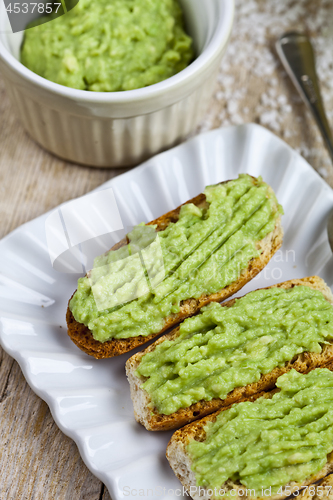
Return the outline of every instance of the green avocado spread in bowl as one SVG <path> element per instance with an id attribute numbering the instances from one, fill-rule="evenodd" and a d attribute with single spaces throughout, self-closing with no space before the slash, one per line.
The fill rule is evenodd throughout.
<path id="1" fill-rule="evenodd" d="M 189 65 L 193 58 L 192 39 L 185 33 L 181 8 L 177 0 L 80 0 L 76 7 L 61 17 L 50 14 L 51 21 L 35 26 L 32 22 L 27 28 L 21 50 L 21 62 L 28 68 L 37 74 L 53 82 L 76 89 L 100 92 L 125 91 L 145 87 L 162 81 L 176 74 Z"/>

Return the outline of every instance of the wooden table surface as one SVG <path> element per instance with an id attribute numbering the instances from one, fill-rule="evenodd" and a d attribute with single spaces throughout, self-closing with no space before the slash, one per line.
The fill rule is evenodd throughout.
<path id="1" fill-rule="evenodd" d="M 313 37 L 317 54 L 318 71 L 330 122 L 333 123 L 333 6 L 331 0 L 246 0 L 236 0 L 236 20 L 230 45 L 222 63 L 214 97 L 198 132 L 226 125 L 256 122 L 269 128 L 301 153 L 320 174 L 333 186 L 333 169 L 316 128 L 277 60 L 274 43 L 277 36 L 289 29 L 306 29 Z M 57 428 L 46 404 L 34 394 L 25 381 L 18 364 L 0 348 L 0 500 L 40 500 L 106 500 L 110 498 L 105 486 L 90 473 L 81 460 L 76 445 Z M 70 199 L 84 194 L 111 178 L 125 171 L 121 169 L 104 170 L 84 167 L 67 163 L 47 153 L 29 138 L 14 113 L 0 77 L 0 238 L 21 224 Z"/>

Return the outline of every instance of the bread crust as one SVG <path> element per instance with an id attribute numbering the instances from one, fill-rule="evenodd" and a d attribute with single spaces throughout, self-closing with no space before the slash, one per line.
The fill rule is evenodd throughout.
<path id="1" fill-rule="evenodd" d="M 316 484 L 314 491 L 310 492 L 309 489 L 302 492 L 301 497 L 302 500 L 333 500 L 333 474 L 327 476 Z"/>
<path id="2" fill-rule="evenodd" d="M 190 424 L 175 432 L 169 442 L 166 452 L 166 457 L 169 462 L 170 466 L 186 490 L 190 493 L 193 500 L 217 500 L 208 494 L 208 489 L 204 488 L 198 489 L 196 485 L 195 473 L 191 469 L 191 461 L 186 449 L 190 441 L 194 439 L 201 442 L 205 440 L 206 434 L 204 427 L 209 422 L 215 422 L 216 418 L 220 412 L 229 408 L 224 408 L 219 411 L 207 416 L 199 421 Z M 237 500 L 245 499 L 254 500 L 278 500 L 286 498 L 287 494 L 278 494 L 270 496 L 251 496 L 248 489 L 239 482 L 235 483 L 229 480 L 220 486 L 226 491 L 235 490 L 231 497 Z M 333 472 L 333 451 L 327 457 L 327 462 L 323 469 L 316 474 L 307 478 L 304 482 L 300 483 L 295 481 L 290 482 L 283 487 L 284 492 L 287 486 L 292 495 L 292 493 L 316 482 Z M 259 397 L 271 398 L 276 390 L 269 393 L 261 393 L 249 400 L 253 401 Z M 306 498 L 301 494 L 299 498 L 308 500 L 317 495 L 311 495 L 308 491 Z M 333 479 L 321 481 L 323 485 L 333 485 Z M 330 498 L 327 494 L 325 498 Z"/>
<path id="3" fill-rule="evenodd" d="M 66 316 L 68 330 L 68 334 L 72 341 L 83 351 L 97 359 L 108 358 L 120 355 L 148 342 L 152 339 L 160 335 L 186 318 L 191 316 L 198 312 L 200 308 L 214 301 L 221 302 L 237 292 L 259 273 L 267 264 L 277 250 L 281 247 L 283 238 L 283 232 L 281 224 L 281 217 L 279 216 L 276 221 L 276 225 L 273 231 L 266 236 L 262 241 L 257 242 L 257 248 L 262 251 L 260 256 L 250 261 L 247 268 L 243 271 L 237 280 L 217 293 L 209 295 L 203 295 L 198 299 L 186 299 L 181 305 L 180 312 L 169 316 L 165 321 L 163 328 L 157 333 L 153 333 L 147 336 L 140 336 L 123 339 L 112 339 L 103 343 L 95 340 L 89 328 L 75 320 L 73 315 L 68 306 Z M 148 223 L 147 225 L 157 225 L 157 231 L 163 230 L 172 222 L 177 222 L 182 204 L 181 205 L 173 210 Z M 207 207 L 206 196 L 202 193 L 182 205 L 192 203 L 201 208 Z M 111 249 L 115 250 L 123 246 L 128 242 L 124 239 Z M 254 186 L 257 180 L 253 177 Z"/>
<path id="4" fill-rule="evenodd" d="M 156 408 L 152 409 L 150 396 L 141 386 L 146 381 L 146 377 L 137 377 L 135 373 L 144 355 L 152 351 L 165 340 L 174 340 L 179 334 L 179 326 L 159 339 L 142 351 L 129 358 L 126 364 L 126 373 L 130 386 L 135 418 L 140 423 L 148 430 L 155 431 L 176 429 L 201 418 L 222 408 L 230 407 L 233 403 L 243 401 L 260 392 L 272 390 L 278 377 L 293 369 L 305 374 L 317 367 L 325 366 L 333 362 L 333 343 L 323 345 L 322 353 L 315 353 L 305 352 L 296 356 L 282 367 L 278 367 L 268 374 L 262 375 L 259 381 L 243 387 L 239 387 L 230 392 L 225 399 L 215 398 L 210 401 L 200 401 L 187 408 L 180 409 L 170 415 L 160 414 Z M 331 291 L 322 279 L 316 276 L 306 278 L 291 280 L 266 288 L 278 287 L 287 289 L 299 285 L 305 285 L 322 292 L 325 298 L 333 305 L 333 296 Z M 220 305 L 223 307 L 231 307 L 236 299 L 232 299 Z"/>

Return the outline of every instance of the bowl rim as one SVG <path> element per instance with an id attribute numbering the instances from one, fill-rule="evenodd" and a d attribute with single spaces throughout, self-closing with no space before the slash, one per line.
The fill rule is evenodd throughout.
<path id="1" fill-rule="evenodd" d="M 153 85 L 135 90 L 112 92 L 94 92 L 70 88 L 50 81 L 45 78 L 38 75 L 24 66 L 19 60 L 15 58 L 5 46 L 0 37 L 0 59 L 19 75 L 32 84 L 38 87 L 57 95 L 84 103 L 128 104 L 134 102 L 136 103 L 158 98 L 167 92 L 175 92 L 194 79 L 197 74 L 205 71 L 220 54 L 227 44 L 231 33 L 234 18 L 235 0 L 218 0 L 224 2 L 224 10 L 223 14 L 220 18 L 213 35 L 208 45 L 200 55 L 186 68 L 177 74 L 163 81 Z"/>

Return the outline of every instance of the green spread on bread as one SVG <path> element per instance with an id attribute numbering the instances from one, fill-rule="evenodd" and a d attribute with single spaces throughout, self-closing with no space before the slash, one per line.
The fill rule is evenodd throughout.
<path id="1" fill-rule="evenodd" d="M 175 340 L 165 341 L 160 344 L 151 352 L 144 355 L 137 370 L 137 375 L 148 378 L 141 386 L 150 395 L 152 404 L 160 413 L 168 415 L 202 400 L 209 401 L 214 398 L 224 399 L 232 390 L 258 381 L 262 374 L 269 374 L 275 367 L 282 366 L 302 352 L 322 352 L 322 345 L 333 338 L 333 306 L 327 301 L 322 293 L 307 286 L 297 286 L 287 289 L 277 287 L 254 291 L 235 301 L 232 307 L 222 307 L 215 302 L 202 309 L 202 313 L 186 320 L 180 326 L 179 335 Z"/>
<path id="2" fill-rule="evenodd" d="M 333 373 L 327 369 L 318 368 L 305 375 L 292 370 L 279 378 L 275 385 L 281 390 L 270 399 L 261 398 L 254 402 L 243 402 L 235 405 L 231 408 L 218 414 L 215 422 L 208 422 L 205 428 L 206 435 L 203 441 L 191 440 L 186 448 L 191 460 L 191 469 L 195 474 L 197 486 L 219 490 L 229 480 L 255 490 L 257 496 L 262 498 L 262 488 L 271 488 L 271 495 L 281 493 L 281 488 L 292 481 L 300 483 L 319 472 L 326 464 L 328 455 L 333 449 Z"/>
<path id="3" fill-rule="evenodd" d="M 243 173 L 238 179 L 207 187 L 204 192 L 206 196 L 206 204 L 201 208 L 189 202 L 182 206 L 177 221 L 169 223 L 165 229 L 151 237 L 152 225 L 144 231 L 142 225 L 129 235 L 130 245 L 108 253 L 97 259 L 91 274 L 79 280 L 78 288 L 71 301 L 69 307 L 76 321 L 87 326 L 92 333 L 94 339 L 100 342 L 116 339 L 144 336 L 158 332 L 163 328 L 166 318 L 179 312 L 182 304 L 186 300 L 216 293 L 237 280 L 250 261 L 260 255 L 261 251 L 257 243 L 274 230 L 276 222 L 282 211 L 272 190 L 260 179 L 255 179 Z"/>

